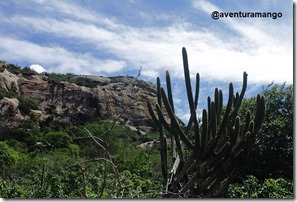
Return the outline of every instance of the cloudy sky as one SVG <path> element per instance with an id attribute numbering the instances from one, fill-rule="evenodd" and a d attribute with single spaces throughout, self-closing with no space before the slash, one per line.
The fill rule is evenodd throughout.
<path id="1" fill-rule="evenodd" d="M 271 83 L 293 83 L 293 26 L 292 1 L 285 0 L 138 0 L 10 0 L 0 1 L 0 60 L 19 65 L 24 67 L 33 64 L 38 64 L 44 67 L 48 72 L 102 75 L 106 76 L 129 75 L 136 76 L 140 67 L 142 67 L 140 79 L 154 82 L 157 75 L 164 81 L 165 70 L 170 70 L 173 82 L 175 99 L 180 116 L 186 116 L 187 108 L 183 103 L 184 87 L 181 48 L 186 47 L 189 59 L 190 70 L 193 75 L 199 71 L 201 79 L 201 101 L 203 109 L 207 94 L 212 96 L 215 86 L 223 89 L 224 97 L 228 97 L 227 91 L 229 82 L 233 82 L 237 89 L 241 88 L 242 75 L 245 70 L 248 74 L 248 90 L 246 96 L 252 96 L 261 91 L 262 87 Z M 236 18 L 226 17 L 215 20 L 211 18 L 212 11 L 227 12 L 273 12 L 280 13 L 276 20 L 271 17 L 263 18 Z"/>

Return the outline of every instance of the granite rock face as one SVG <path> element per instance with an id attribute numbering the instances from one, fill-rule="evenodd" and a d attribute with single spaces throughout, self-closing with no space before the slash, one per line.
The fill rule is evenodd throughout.
<path id="1" fill-rule="evenodd" d="M 142 131 L 146 131 L 151 130 L 154 124 L 150 117 L 146 104 L 147 101 L 156 102 L 156 94 L 154 85 L 131 77 L 115 77 L 87 76 L 74 76 L 70 78 L 70 82 L 60 81 L 58 82 L 50 79 L 45 75 L 40 74 L 32 75 L 13 74 L 6 69 L 3 62 L 0 73 L 0 128 L 10 128 L 17 127 L 22 121 L 32 119 L 37 120 L 40 126 L 52 126 L 65 127 L 84 123 L 84 122 L 108 119 L 116 120 L 121 115 L 118 121 L 120 123 L 129 125 Z M 24 110 L 24 106 L 21 105 L 26 100 L 31 100 L 36 105 L 28 111 Z M 89 84 L 93 87 L 87 87 L 82 85 L 78 85 L 80 81 L 85 84 Z"/>

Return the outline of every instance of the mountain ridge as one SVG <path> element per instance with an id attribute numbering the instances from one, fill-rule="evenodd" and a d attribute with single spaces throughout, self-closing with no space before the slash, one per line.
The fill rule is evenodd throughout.
<path id="1" fill-rule="evenodd" d="M 19 127 L 22 122 L 30 120 L 36 121 L 40 127 L 51 126 L 64 128 L 73 125 L 79 125 L 87 122 L 98 121 L 107 119 L 116 120 L 121 124 L 129 125 L 133 128 L 142 131 L 151 131 L 155 126 L 151 119 L 146 105 L 147 101 L 155 103 L 156 99 L 156 88 L 152 83 L 146 82 L 130 76 L 120 76 L 110 77 L 68 74 L 64 75 L 44 73 L 39 74 L 29 69 L 20 69 L 19 67 L 0 61 L 0 131 L 4 131 L 8 129 Z"/>

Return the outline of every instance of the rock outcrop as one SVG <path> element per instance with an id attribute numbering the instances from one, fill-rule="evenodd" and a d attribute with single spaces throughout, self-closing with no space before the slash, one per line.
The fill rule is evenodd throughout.
<path id="1" fill-rule="evenodd" d="M 1 63 L 0 82 L 0 128 L 10 128 L 17 127 L 23 120 L 37 120 L 40 126 L 48 126 L 65 127 L 84 123 L 84 122 L 108 119 L 116 120 L 120 117 L 118 121 L 123 124 L 129 123 L 132 126 L 140 130 L 145 131 L 150 130 L 154 124 L 151 119 L 147 109 L 146 102 L 148 100 L 155 104 L 156 95 L 155 86 L 149 83 L 130 77 L 124 76 L 115 77 L 87 76 L 74 76 L 68 81 L 55 81 L 42 74 L 29 75 L 15 74 L 11 73 L 5 67 L 6 63 Z M 20 106 L 24 100 L 30 101 L 36 105 L 26 110 L 26 106 Z M 81 86 L 80 83 L 87 84 L 92 87 Z"/>

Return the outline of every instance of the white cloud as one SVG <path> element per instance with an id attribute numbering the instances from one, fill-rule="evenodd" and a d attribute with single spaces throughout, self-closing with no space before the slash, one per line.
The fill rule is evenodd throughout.
<path id="1" fill-rule="evenodd" d="M 215 87 L 222 88 L 225 100 L 228 96 L 228 83 L 233 82 L 236 91 L 240 90 L 243 70 L 248 72 L 248 86 L 246 97 L 252 96 L 261 86 L 273 82 L 281 83 L 285 81 L 290 84 L 293 80 L 292 24 L 288 15 L 291 13 L 283 13 L 283 18 L 278 20 L 266 19 L 232 19 L 226 18 L 215 21 L 210 18 L 211 11 L 217 10 L 228 11 L 228 6 L 231 10 L 242 5 L 236 2 L 224 5 L 224 9 L 213 3 L 215 1 L 195 0 L 190 1 L 194 9 L 188 8 L 192 16 L 197 12 L 197 21 L 187 21 L 186 13 L 179 13 L 174 16 L 168 13 L 151 12 L 141 9 L 133 9 L 133 6 L 139 5 L 140 0 L 131 0 L 125 6 L 130 5 L 135 12 L 132 19 L 139 15 L 140 25 L 118 18 L 116 10 L 107 15 L 100 13 L 100 9 L 91 7 L 87 2 L 79 5 L 79 1 L 37 0 L 28 0 L 25 4 L 20 1 L 13 1 L 13 6 L 17 12 L 4 13 L 4 8 L 12 2 L 6 1 L 0 2 L 0 42 L 0 59 L 13 63 L 40 64 L 50 72 L 85 74 L 97 74 L 104 75 L 119 74 L 126 75 L 126 71 L 137 72 L 142 65 L 141 78 L 149 79 L 155 83 L 155 78 L 160 75 L 163 86 L 165 80 L 164 76 L 166 70 L 170 70 L 176 112 L 180 118 L 187 122 L 189 113 L 183 78 L 182 57 L 181 52 L 182 46 L 187 48 L 191 74 L 194 78 L 196 72 L 200 72 L 200 96 L 197 113 L 200 117 L 202 109 L 206 107 L 206 99 L 209 94 L 212 98 Z M 271 8 L 267 0 L 258 2 L 254 1 L 258 9 Z M 274 0 L 273 8 L 283 8 L 283 2 Z M 6 30 L 12 30 L 9 37 Z M 243 1 L 246 7 L 250 2 Z"/>
<path id="2" fill-rule="evenodd" d="M 38 64 L 33 64 L 29 66 L 31 70 L 33 70 L 37 72 L 38 73 L 40 73 L 47 72 L 45 68 Z"/>
<path id="3" fill-rule="evenodd" d="M 70 16 L 73 18 L 80 20 L 90 21 L 94 22 L 99 20 L 98 16 L 93 12 L 89 10 L 85 9 L 81 6 L 75 5 L 72 0 L 72 2 L 66 1 L 53 0 L 49 1 L 45 0 L 32 0 L 30 1 L 34 3 L 37 4 L 38 7 L 42 8 L 41 12 L 48 12 L 54 15 L 58 13 L 59 14 L 61 14 L 65 16 Z M 31 2 L 29 1 L 27 1 L 27 2 Z"/>
<path id="4" fill-rule="evenodd" d="M 86 53 L 72 52 L 71 47 L 55 46 L 43 46 L 21 40 L 14 40 L 10 38 L 4 38 L 4 44 L 1 48 L 1 57 L 5 56 L 6 60 L 19 58 L 20 59 L 47 63 L 51 70 L 80 73 L 85 72 L 94 73 L 103 72 L 108 73 L 117 72 L 135 67 L 135 71 L 142 65 L 142 75 L 155 78 L 157 75 L 164 74 L 167 68 L 171 73 L 172 77 L 183 78 L 181 47 L 187 47 L 191 73 L 200 72 L 201 77 L 205 77 L 209 80 L 232 81 L 241 81 L 243 71 L 247 71 L 249 75 L 249 81 L 253 83 L 270 83 L 271 81 L 292 83 L 293 62 L 291 39 L 287 39 L 292 35 L 283 33 L 290 30 L 290 26 L 284 25 L 271 20 L 269 23 L 258 21 L 249 22 L 238 19 L 222 19 L 212 22 L 218 24 L 207 27 L 196 27 L 193 23 L 185 22 L 179 19 L 175 24 L 171 19 L 170 25 L 162 27 L 136 27 L 119 23 L 116 18 L 108 19 L 101 14 L 78 6 L 70 2 L 50 1 L 41 1 L 41 6 L 47 6 L 45 11 L 51 14 L 58 13 L 63 14 L 62 19 L 51 15 L 41 18 L 19 14 L 12 17 L 6 17 L 3 21 L 29 33 L 53 36 L 55 40 L 66 42 L 75 46 L 87 47 L 92 46 L 92 51 Z M 199 11 L 210 17 L 211 11 L 221 9 L 217 6 L 207 1 L 195 0 L 192 5 Z M 12 42 L 21 45 L 24 49 L 13 49 L 8 44 Z M 94 51 L 108 55 L 105 59 L 96 58 Z M 226 25 L 229 32 L 221 27 Z"/>
<path id="5" fill-rule="evenodd" d="M 70 52 L 63 48 L 56 46 L 46 47 L 26 41 L 7 37 L 0 37 L 1 45 L 0 50 L 0 54 L 2 58 L 6 58 L 7 61 L 14 61 L 21 62 L 25 61 L 28 63 L 36 63 L 41 64 L 45 67 L 51 72 L 52 71 L 62 73 L 71 73 L 69 72 L 80 74 L 102 74 L 116 72 L 126 67 L 126 63 L 120 60 L 104 59 L 98 59 L 88 54 L 81 54 Z"/>

